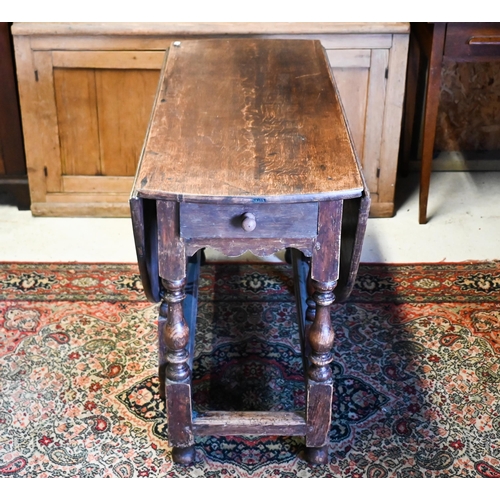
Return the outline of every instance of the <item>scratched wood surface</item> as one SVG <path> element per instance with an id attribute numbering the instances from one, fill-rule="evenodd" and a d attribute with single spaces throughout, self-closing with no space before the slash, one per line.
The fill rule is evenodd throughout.
<path id="1" fill-rule="evenodd" d="M 184 41 L 170 49 L 164 70 L 134 188 L 142 197 L 198 201 L 218 199 L 237 202 L 243 198 L 253 201 L 301 201 L 356 197 L 362 192 L 363 186 L 335 86 L 332 81 L 327 60 L 320 42 L 312 40 L 217 39 Z"/>
<path id="2" fill-rule="evenodd" d="M 75 22 L 71 23 L 55 22 L 44 22 L 38 23 L 32 22 L 14 23 L 13 32 L 17 35 L 42 35 L 46 36 L 86 34 L 93 35 L 147 35 L 151 36 L 160 35 L 205 35 L 210 34 L 241 35 L 258 33 L 263 34 L 297 34 L 308 33 L 312 34 L 331 33 L 359 33 L 363 34 L 380 33 L 409 33 L 409 22 L 366 22 L 362 23 L 354 22 L 169 22 Z"/>

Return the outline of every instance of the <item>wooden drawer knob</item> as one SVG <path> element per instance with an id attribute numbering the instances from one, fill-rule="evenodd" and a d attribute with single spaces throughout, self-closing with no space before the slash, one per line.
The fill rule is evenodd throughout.
<path id="1" fill-rule="evenodd" d="M 250 232 L 254 230 L 256 227 L 256 222 L 255 215 L 251 213 L 244 213 L 242 217 L 242 227 L 246 232 Z"/>

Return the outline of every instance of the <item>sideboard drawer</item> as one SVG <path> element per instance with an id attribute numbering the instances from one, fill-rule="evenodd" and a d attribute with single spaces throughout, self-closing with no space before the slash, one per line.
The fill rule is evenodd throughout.
<path id="1" fill-rule="evenodd" d="M 309 203 L 279 204 L 227 204 L 221 205 L 198 203 L 180 203 L 180 236 L 187 239 L 200 238 L 273 238 L 309 238 L 317 236 L 318 214 L 318 203 L 313 202 Z"/>
<path id="2" fill-rule="evenodd" d="M 497 57 L 500 61 L 500 23 L 448 23 L 447 28 L 444 52 L 444 57 L 451 57 L 455 60 L 468 61 L 480 61 L 482 56 L 490 60 Z"/>

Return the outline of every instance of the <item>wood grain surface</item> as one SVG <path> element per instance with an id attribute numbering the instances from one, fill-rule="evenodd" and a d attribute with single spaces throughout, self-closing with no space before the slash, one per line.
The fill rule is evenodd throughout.
<path id="1" fill-rule="evenodd" d="M 409 22 L 372 22 L 368 23 L 344 22 L 169 22 L 156 23 L 152 22 L 123 22 L 37 23 L 29 22 L 27 23 L 14 23 L 13 32 L 17 35 L 43 35 L 47 36 L 60 35 L 132 35 L 163 35 L 168 34 L 185 35 L 234 34 L 238 35 L 258 33 L 264 34 L 269 33 L 309 33 L 313 34 L 334 33 L 409 33 Z"/>
<path id="2" fill-rule="evenodd" d="M 193 427 L 196 435 L 213 435 L 217 436 L 232 435 L 285 435 L 289 436 L 298 435 L 304 435 L 306 431 L 306 425 L 304 417 L 300 412 L 275 412 L 255 411 L 243 412 L 233 411 L 229 412 L 225 411 L 209 411 L 196 416 L 193 422 Z"/>
<path id="3" fill-rule="evenodd" d="M 183 41 L 171 47 L 163 72 L 136 182 L 135 188 L 142 197 L 190 201 L 219 200 L 239 202 L 243 199 L 255 202 L 286 201 L 309 201 L 360 196 L 363 186 L 336 89 L 331 77 L 324 50 L 318 40 L 215 39 Z"/>

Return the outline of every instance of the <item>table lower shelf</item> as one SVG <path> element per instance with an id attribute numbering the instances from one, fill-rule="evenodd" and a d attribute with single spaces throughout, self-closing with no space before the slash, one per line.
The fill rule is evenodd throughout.
<path id="1" fill-rule="evenodd" d="M 302 436 L 306 434 L 307 427 L 304 412 L 273 412 L 257 411 L 247 412 L 209 411 L 194 416 L 193 421 L 193 430 L 196 435 L 225 436 L 230 435 L 256 435 L 260 436 L 267 435 L 275 436 L 279 435 L 288 436 Z"/>

